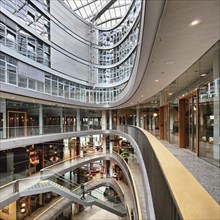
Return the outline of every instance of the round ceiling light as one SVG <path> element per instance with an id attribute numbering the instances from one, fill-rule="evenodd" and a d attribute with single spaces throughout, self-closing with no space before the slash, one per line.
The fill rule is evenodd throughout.
<path id="1" fill-rule="evenodd" d="M 202 22 L 201 21 L 200 19 L 196 19 L 192 21 L 189 25 L 189 27 L 192 27 L 197 25 Z"/>

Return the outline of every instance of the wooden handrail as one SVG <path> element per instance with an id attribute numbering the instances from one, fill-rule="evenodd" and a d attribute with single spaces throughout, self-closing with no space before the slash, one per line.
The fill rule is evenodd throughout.
<path id="1" fill-rule="evenodd" d="M 141 129 L 142 131 L 147 137 L 153 149 L 159 163 L 161 169 L 165 178 L 174 200 L 181 214 L 183 219 L 192 220 L 209 220 L 220 219 L 220 207 L 218 204 L 208 193 L 202 186 L 195 178 L 171 152 L 158 140 L 151 134 L 145 130 Z"/>

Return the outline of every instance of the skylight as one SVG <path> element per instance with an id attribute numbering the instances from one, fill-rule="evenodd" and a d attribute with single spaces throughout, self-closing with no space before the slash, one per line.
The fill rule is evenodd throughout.
<path id="1" fill-rule="evenodd" d="M 133 0 L 63 0 L 73 11 L 86 20 L 93 23 L 95 25 L 104 28 L 109 28 L 116 25 L 123 17 L 127 12 Z"/>

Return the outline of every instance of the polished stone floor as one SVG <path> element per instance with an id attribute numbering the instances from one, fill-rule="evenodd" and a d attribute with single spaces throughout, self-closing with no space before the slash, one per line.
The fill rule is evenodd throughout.
<path id="1" fill-rule="evenodd" d="M 220 169 L 217 167 L 206 161 L 202 159 L 197 157 L 195 153 L 187 149 L 181 149 L 176 145 L 170 144 L 166 141 L 162 140 L 161 141 L 167 148 L 192 174 L 198 181 L 215 200 L 220 204 Z"/>
<path id="2" fill-rule="evenodd" d="M 93 207 L 87 207 L 83 210 L 85 211 L 80 212 L 78 215 L 72 216 L 72 220 L 124 220 L 128 219 L 126 217 L 124 218 L 118 216 L 100 208 L 96 206 L 91 206 Z"/>
<path id="3" fill-rule="evenodd" d="M 156 132 L 152 132 L 158 140 L 160 140 L 163 145 L 166 146 L 169 151 L 187 168 L 197 180 L 206 190 L 220 205 L 220 168 L 212 164 L 207 161 L 197 157 L 195 153 L 188 149 L 179 148 L 178 144 L 171 144 L 167 141 L 159 139 L 158 131 L 154 131 Z"/>

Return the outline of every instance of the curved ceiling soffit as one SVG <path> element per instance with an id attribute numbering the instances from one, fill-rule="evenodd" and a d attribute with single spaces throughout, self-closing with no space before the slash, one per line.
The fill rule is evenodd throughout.
<path id="1" fill-rule="evenodd" d="M 125 103 L 133 96 L 142 80 L 144 73 L 145 66 L 149 59 L 153 45 L 161 15 L 162 13 L 165 0 L 160 1 L 142 1 L 141 23 L 140 32 L 139 44 L 135 61 L 135 64 L 133 68 L 133 73 L 132 73 L 127 85 L 124 89 L 119 96 L 119 101 L 112 103 L 100 104 L 95 107 L 104 108 L 102 109 L 110 108 L 114 109 Z M 74 102 L 77 106 L 81 106 L 87 108 L 94 108 L 94 104 L 84 103 L 78 102 L 80 103 Z M 85 6 L 81 5 L 74 8 L 80 8 Z M 144 62 L 140 62 L 143 56 L 144 58 Z"/>
<path id="2" fill-rule="evenodd" d="M 100 104 L 96 106 L 104 109 L 109 108 L 113 109 L 116 108 L 121 108 L 121 105 L 124 104 L 126 108 L 129 104 L 127 103 L 130 98 L 134 95 L 138 88 L 144 76 L 149 60 L 159 26 L 160 20 L 164 10 L 165 0 L 160 1 L 142 1 L 141 23 L 137 53 L 135 60 L 135 64 L 130 78 L 126 86 L 119 96 L 119 101 L 112 103 Z M 94 104 L 84 103 L 80 103 L 79 106 L 94 108 Z"/>
<path id="3" fill-rule="evenodd" d="M 120 95 L 120 100 L 105 107 L 117 108 L 116 107 L 122 108 L 120 107 L 128 107 L 129 103 L 125 103 L 134 95 L 142 81 L 148 64 L 150 59 L 151 54 L 154 44 L 158 30 L 160 22 L 163 12 L 165 4 L 165 0 L 161 1 L 144 1 L 143 4 L 144 8 L 142 13 L 140 33 L 140 37 L 138 45 L 137 53 L 134 66 L 133 71 L 127 85 Z"/>
<path id="4" fill-rule="evenodd" d="M 145 74 L 137 92 L 133 96 L 130 101 L 134 105 L 138 105 L 137 100 L 140 103 L 145 103 L 152 97 L 156 95 L 159 96 L 160 92 L 169 85 L 186 71 L 212 47 L 219 39 L 220 24 L 219 19 L 219 9 L 220 3 L 216 0 L 212 1 L 200 1 L 200 4 L 196 1 L 184 1 L 180 2 L 176 1 L 167 1 L 165 7 L 159 31 L 156 37 L 155 43 L 148 67 L 147 65 Z M 201 18 L 201 22 L 196 26 L 192 27 L 190 23 L 197 18 Z M 144 97 L 141 97 L 143 93 Z"/>

